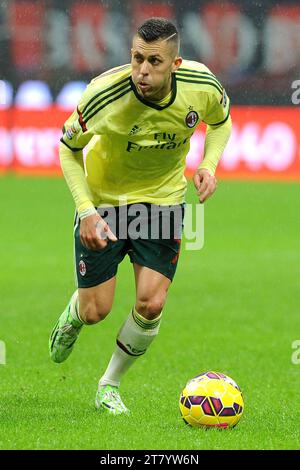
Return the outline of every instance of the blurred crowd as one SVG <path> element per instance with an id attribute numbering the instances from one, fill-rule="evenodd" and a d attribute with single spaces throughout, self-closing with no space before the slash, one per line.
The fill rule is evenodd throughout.
<path id="1" fill-rule="evenodd" d="M 291 83 L 300 78 L 300 1 L 214 1 L 188 0 L 184 1 L 90 0 L 8 0 L 0 2 L 0 80 L 9 100 L 17 102 L 28 99 L 28 91 L 34 84 L 47 102 L 59 102 L 65 93 L 66 85 L 74 97 L 91 78 L 107 69 L 130 61 L 130 41 L 137 27 L 145 18 L 152 16 L 163 16 L 174 20 L 181 32 L 181 53 L 184 58 L 203 62 L 220 78 L 235 104 L 267 104 L 282 105 L 291 104 Z"/>

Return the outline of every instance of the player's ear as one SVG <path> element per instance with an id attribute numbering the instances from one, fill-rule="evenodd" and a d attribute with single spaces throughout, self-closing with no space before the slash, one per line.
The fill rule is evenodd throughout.
<path id="1" fill-rule="evenodd" d="M 179 68 L 182 63 L 182 57 L 176 57 L 174 61 L 173 60 L 172 68 L 172 72 L 174 72 Z"/>

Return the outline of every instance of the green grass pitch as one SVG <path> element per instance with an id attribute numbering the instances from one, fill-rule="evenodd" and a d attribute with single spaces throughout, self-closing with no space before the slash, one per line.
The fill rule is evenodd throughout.
<path id="1" fill-rule="evenodd" d="M 300 277 L 300 220 L 299 215 L 300 185 L 295 183 L 221 182 L 215 195 L 205 204 L 205 245 L 201 251 L 183 251 L 165 309 L 160 334 L 144 357 L 139 359 L 122 381 L 122 397 L 132 412 L 130 417 L 112 417 L 101 414 L 94 409 L 94 400 L 98 379 L 106 366 L 114 347 L 116 334 L 134 302 L 134 280 L 129 261 L 125 260 L 119 269 L 118 284 L 113 311 L 104 322 L 92 327 L 85 327 L 70 358 L 62 365 L 52 364 L 48 355 L 48 335 L 74 289 L 72 233 L 73 203 L 63 179 L 39 179 L 8 176 L 0 178 L 1 260 L 0 280 L 1 306 L 0 339 L 6 343 L 7 363 L 0 366 L 0 449 L 198 449 L 295 449 L 300 447 L 299 412 L 300 366 L 291 362 L 293 340 L 300 339 L 299 281 Z M 179 393 L 189 378 L 210 369 L 224 372 L 233 377 L 244 391 L 245 413 L 236 429 L 223 431 L 189 428 L 180 418 L 178 404 Z M 190 184 L 186 200 L 196 202 L 194 191 Z"/>

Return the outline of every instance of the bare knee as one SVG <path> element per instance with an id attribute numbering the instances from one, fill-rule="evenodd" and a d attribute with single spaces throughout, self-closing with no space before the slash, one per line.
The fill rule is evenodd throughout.
<path id="1" fill-rule="evenodd" d="M 136 308 L 137 312 L 145 318 L 149 320 L 155 319 L 155 318 L 159 316 L 163 308 L 165 301 L 165 299 L 159 298 L 153 298 L 149 299 L 138 299 L 136 303 Z"/>
<path id="2" fill-rule="evenodd" d="M 88 324 L 94 324 L 99 322 L 105 319 L 105 317 L 109 314 L 111 307 L 110 305 L 100 304 L 93 300 L 83 304 L 82 307 L 80 305 L 80 315 L 84 321 Z"/>

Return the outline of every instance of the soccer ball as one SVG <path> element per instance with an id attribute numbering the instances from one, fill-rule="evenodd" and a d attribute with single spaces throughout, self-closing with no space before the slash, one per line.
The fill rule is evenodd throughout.
<path id="1" fill-rule="evenodd" d="M 244 403 L 242 393 L 235 381 L 225 374 L 218 372 L 209 371 L 201 374 L 188 381 L 180 396 L 179 405 L 183 420 L 188 424 L 195 427 L 207 427 L 226 428 L 233 427 L 237 424 L 241 417 L 244 409 Z"/>

